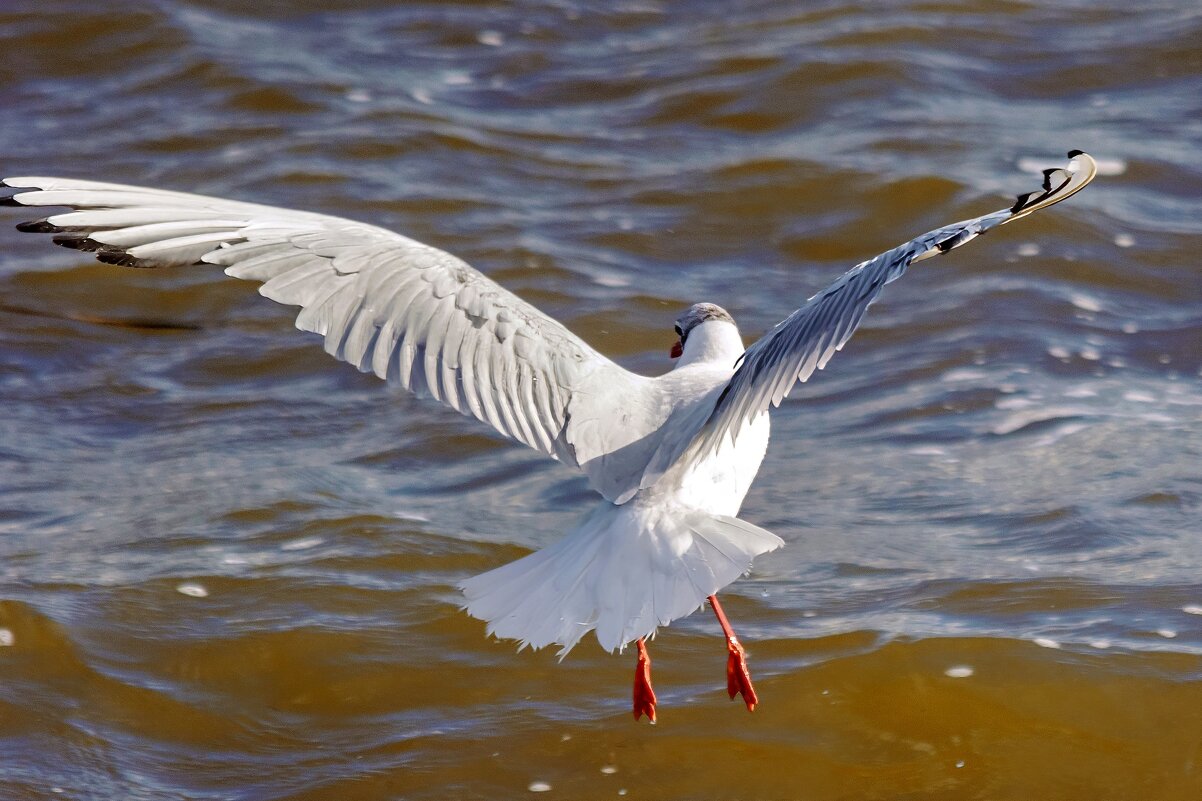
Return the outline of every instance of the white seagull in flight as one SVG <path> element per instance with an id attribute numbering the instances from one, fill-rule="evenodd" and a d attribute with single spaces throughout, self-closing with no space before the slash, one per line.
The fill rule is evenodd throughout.
<path id="1" fill-rule="evenodd" d="M 742 649 L 715 595 L 749 569 L 754 557 L 783 545 L 781 538 L 735 516 L 762 462 L 769 436 L 768 412 L 842 347 L 885 285 L 901 276 L 911 263 L 948 251 L 991 229 L 1056 203 L 1087 185 L 1097 168 L 1089 155 L 1072 150 L 1067 167 L 1045 170 L 1042 190 L 1020 196 L 1013 207 L 933 230 L 851 269 L 747 348 L 728 312 L 711 303 L 696 303 L 675 320 L 674 369 L 656 378 L 634 374 L 611 361 L 553 319 L 448 253 L 381 228 L 330 216 L 150 188 L 50 177 L 7 177 L 5 205 L 67 207 L 73 210 L 18 225 L 22 231 L 52 233 L 57 244 L 95 253 L 102 262 L 140 267 L 218 264 L 232 277 L 262 282 L 258 292 L 275 301 L 301 307 L 296 327 L 322 335 L 328 354 L 495 427 L 498 431 L 583 472 L 601 498 L 563 539 L 541 550 L 461 583 L 467 613 L 487 622 L 488 633 L 536 648 L 558 643 L 564 654 L 591 630 L 607 651 L 637 644 L 633 716 L 657 715 L 645 638 L 709 601 L 726 635 L 728 694 L 741 694 L 749 710 L 758 703 Z"/>

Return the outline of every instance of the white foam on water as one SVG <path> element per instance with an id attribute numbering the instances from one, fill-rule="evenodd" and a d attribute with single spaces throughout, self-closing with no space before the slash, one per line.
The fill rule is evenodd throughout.
<path id="1" fill-rule="evenodd" d="M 1016 163 L 1017 168 L 1025 172 L 1036 173 L 1065 166 L 1063 158 L 1053 159 L 1034 156 L 1025 156 L 1019 158 Z M 1115 176 L 1125 174 L 1128 164 L 1124 159 L 1094 157 L 1098 176 Z M 1095 98 L 1091 103 L 1097 107 L 1103 107 L 1110 102 L 1104 98 Z"/>
<path id="2" fill-rule="evenodd" d="M 209 593 L 207 589 L 201 584 L 194 582 L 185 582 L 176 586 L 176 591 L 189 597 L 202 598 L 208 597 Z"/>
<path id="3" fill-rule="evenodd" d="M 1097 299 L 1087 295 L 1075 293 L 1069 297 L 1070 302 L 1074 307 L 1091 312 L 1100 312 L 1103 308 Z"/>
<path id="4" fill-rule="evenodd" d="M 282 550 L 288 551 L 305 550 L 320 545 L 324 542 L 324 538 L 317 536 L 313 536 L 284 543 L 281 547 Z"/>

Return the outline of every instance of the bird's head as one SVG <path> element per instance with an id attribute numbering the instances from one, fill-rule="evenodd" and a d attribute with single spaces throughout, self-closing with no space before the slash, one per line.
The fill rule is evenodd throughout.
<path id="1" fill-rule="evenodd" d="M 670 355 L 673 359 L 682 358 L 680 364 L 713 360 L 736 359 L 743 351 L 742 341 L 731 314 L 713 303 L 698 303 L 689 307 L 675 322 L 674 328 L 678 338 L 672 347 Z"/>

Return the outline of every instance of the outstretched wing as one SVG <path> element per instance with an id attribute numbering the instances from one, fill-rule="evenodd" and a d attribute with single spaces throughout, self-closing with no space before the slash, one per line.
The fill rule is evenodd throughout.
<path id="1" fill-rule="evenodd" d="M 695 455 L 707 454 L 729 434 L 733 439 L 746 421 L 780 403 L 798 382 L 804 382 L 846 344 L 871 303 L 876 300 L 885 285 L 899 278 L 911 263 L 949 251 L 973 239 L 992 228 L 1020 218 L 1065 199 L 1086 186 L 1096 174 L 1096 162 L 1082 151 L 1071 151 L 1068 166 L 1044 171 L 1043 190 L 1020 195 L 1013 207 L 937 229 L 852 268 L 821 293 L 814 296 L 746 350 L 733 377 L 718 398 L 713 409 L 687 449 Z"/>
<path id="2" fill-rule="evenodd" d="M 654 413 L 628 421 L 623 431 L 611 435 L 599 423 L 609 412 L 599 399 L 624 396 L 654 407 L 646 396 L 655 392 L 651 381 L 622 369 L 555 321 L 452 255 L 381 228 L 329 216 L 162 190 L 88 181 L 41 177 L 14 177 L 2 182 L 18 190 L 2 201 L 9 205 L 71 207 L 73 211 L 18 225 L 22 231 L 52 233 L 59 245 L 94 252 L 102 262 L 140 267 L 210 263 L 223 266 L 229 276 L 263 282 L 259 293 L 280 303 L 301 306 L 296 327 L 322 335 L 329 354 L 489 424 L 502 433 L 565 462 L 585 467 L 594 459 L 655 428 Z M 618 492 L 595 480 L 594 485 L 605 495 Z"/>

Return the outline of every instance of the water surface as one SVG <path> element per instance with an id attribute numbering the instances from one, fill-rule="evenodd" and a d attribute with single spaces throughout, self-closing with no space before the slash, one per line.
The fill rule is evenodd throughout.
<path id="1" fill-rule="evenodd" d="M 1002 207 L 1072 147 L 1097 155 L 1105 174 L 1069 203 L 920 266 L 887 291 L 845 351 L 773 415 L 774 441 L 742 515 L 788 541 L 726 592 L 728 611 L 749 647 L 762 705 L 752 716 L 723 695 L 723 641 L 705 613 L 677 622 L 653 643 L 661 725 L 633 725 L 628 711 L 632 656 L 608 656 L 588 638 L 564 661 L 491 640 L 457 608 L 456 581 L 553 542 L 592 502 L 581 477 L 443 408 L 410 398 L 327 358 L 284 310 L 212 269 L 138 271 L 106 266 L 11 230 L 21 211 L 0 219 L 0 444 L 0 797 L 18 799 L 419 799 L 523 797 L 701 799 L 1194 799 L 1202 792 L 1202 270 L 1197 259 L 1202 189 L 1202 13 L 1194 3 L 1061 2 L 833 4 L 683 2 L 385 3 L 17 2 L 0 9 L 0 159 L 5 174 L 58 174 L 197 191 L 365 219 L 453 252 L 556 316 L 627 368 L 666 371 L 672 318 L 691 301 L 720 302 L 754 338 L 852 264 L 935 226 Z"/>

